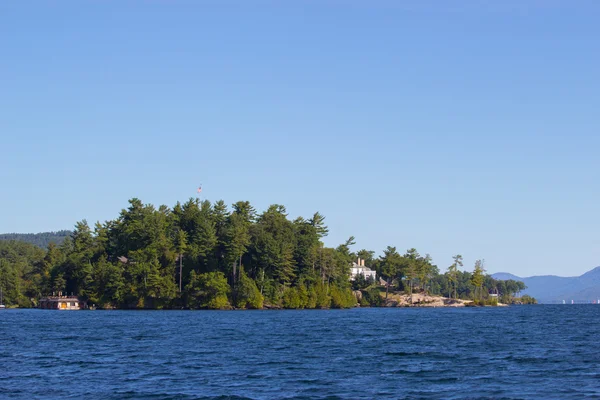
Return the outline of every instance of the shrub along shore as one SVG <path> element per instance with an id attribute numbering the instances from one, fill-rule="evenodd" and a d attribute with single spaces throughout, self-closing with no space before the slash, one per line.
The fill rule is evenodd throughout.
<path id="1" fill-rule="evenodd" d="M 41 298 L 57 293 L 72 294 L 100 308 L 139 309 L 180 309 L 345 308 L 357 306 L 391 306 L 390 299 L 399 295 L 446 296 L 452 306 L 467 299 L 483 304 L 497 298 L 502 303 L 512 303 L 517 293 L 524 289 L 523 282 L 495 280 L 485 273 L 483 260 L 476 261 L 473 272 L 462 271 L 462 256 L 456 255 L 442 274 L 429 255 L 422 256 L 414 247 L 401 254 L 393 246 L 387 246 L 379 257 L 373 250 L 352 250 L 356 244 L 353 236 L 337 247 L 326 247 L 322 239 L 329 233 L 324 218 L 318 211 L 309 218 L 290 219 L 283 205 L 273 205 L 260 214 L 246 201 L 237 202 L 229 209 L 223 201 L 211 202 L 192 199 L 171 208 L 166 206 L 155 207 L 134 198 L 116 219 L 89 226 L 85 220 L 76 223 L 73 233 L 59 245 L 51 243 L 45 249 L 20 241 L 0 241 L 0 284 L 6 306 L 35 307 Z M 358 257 L 365 261 L 365 267 L 377 272 L 377 281 L 359 275 L 351 278 L 350 267 Z"/>

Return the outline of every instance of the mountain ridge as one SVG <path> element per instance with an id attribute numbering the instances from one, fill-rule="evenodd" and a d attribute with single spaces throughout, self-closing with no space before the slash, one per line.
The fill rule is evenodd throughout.
<path id="1" fill-rule="evenodd" d="M 541 303 L 548 303 L 575 302 L 582 303 L 597 302 L 600 297 L 600 265 L 590 270 L 579 276 L 566 277 L 562 277 L 554 275 L 544 275 L 525 277 L 520 277 L 511 273 L 501 272 L 492 274 L 493 279 L 504 280 L 512 279 L 523 281 L 527 287 L 522 293 L 535 297 Z"/>

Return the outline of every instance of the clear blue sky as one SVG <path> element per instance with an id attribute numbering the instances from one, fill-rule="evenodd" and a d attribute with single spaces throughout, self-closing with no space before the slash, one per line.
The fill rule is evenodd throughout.
<path id="1" fill-rule="evenodd" d="M 325 243 L 334 246 L 355 235 L 358 249 L 367 248 L 380 252 L 388 245 L 430 253 L 443 271 L 456 253 L 462 253 L 469 270 L 476 258 L 485 258 L 488 272 L 508 271 L 521 276 L 540 274 L 578 275 L 600 264 L 599 217 L 600 181 L 600 1 L 507 0 L 499 1 L 333 1 L 26 1 L 0 2 L 0 232 L 30 232 L 69 229 L 83 217 L 92 222 L 115 218 L 132 196 L 149 203 L 173 205 L 195 195 L 196 186 L 203 183 L 205 199 L 250 200 L 261 211 L 273 203 L 285 204 L 291 217 L 324 213 L 331 231 Z"/>

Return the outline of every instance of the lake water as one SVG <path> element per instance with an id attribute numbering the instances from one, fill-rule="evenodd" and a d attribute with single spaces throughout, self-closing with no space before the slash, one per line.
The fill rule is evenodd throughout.
<path id="1" fill-rule="evenodd" d="M 600 305 L 541 305 L 502 308 L 452 309 L 375 309 L 276 311 L 92 311 L 0 310 L 0 398 L 153 399 L 388 399 L 444 399 L 463 398 L 532 399 L 565 399 L 600 398 Z"/>

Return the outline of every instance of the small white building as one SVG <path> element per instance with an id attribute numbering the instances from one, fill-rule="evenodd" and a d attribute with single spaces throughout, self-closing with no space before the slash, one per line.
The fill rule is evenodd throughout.
<path id="1" fill-rule="evenodd" d="M 39 308 L 44 309 L 69 310 L 80 310 L 85 308 L 85 302 L 79 300 L 77 296 L 63 296 L 61 291 L 58 296 L 49 296 L 40 300 Z"/>
<path id="2" fill-rule="evenodd" d="M 358 257 L 357 262 L 353 262 L 351 267 L 350 274 L 350 280 L 354 280 L 361 274 L 368 280 L 370 276 L 374 282 L 376 279 L 376 271 L 370 269 L 364 265 L 365 260 Z"/>

